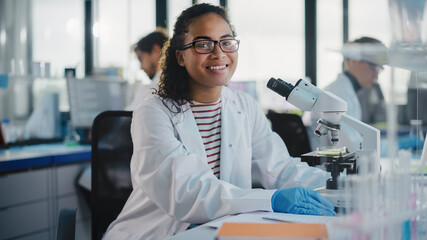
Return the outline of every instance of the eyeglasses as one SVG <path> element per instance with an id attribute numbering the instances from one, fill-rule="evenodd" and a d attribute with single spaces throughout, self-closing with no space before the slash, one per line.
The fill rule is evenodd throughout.
<path id="1" fill-rule="evenodd" d="M 189 43 L 185 45 L 184 46 L 181 50 L 185 50 L 193 46 L 196 52 L 200 54 L 206 54 L 214 52 L 216 42 L 217 43 L 219 43 L 220 49 L 224 52 L 234 52 L 238 51 L 240 41 L 235 39 L 225 39 L 221 40 L 217 40 L 219 41 L 211 40 L 200 40 Z"/>
<path id="2" fill-rule="evenodd" d="M 374 64 L 369 62 L 366 62 L 369 66 L 372 71 L 378 73 L 379 73 L 384 70 L 383 66 Z"/>

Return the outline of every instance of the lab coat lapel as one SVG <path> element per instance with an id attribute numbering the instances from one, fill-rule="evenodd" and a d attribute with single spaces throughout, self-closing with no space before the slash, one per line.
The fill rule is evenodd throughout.
<path id="1" fill-rule="evenodd" d="M 221 159 L 220 172 L 220 179 L 224 180 L 229 182 L 230 180 L 233 163 L 238 156 L 236 156 L 236 151 L 238 143 L 238 140 L 241 136 L 243 130 L 241 122 L 242 124 L 243 111 L 237 106 L 235 101 L 230 93 L 230 90 L 225 87 L 223 89 L 222 102 L 221 129 L 221 151 L 220 155 Z"/>
<path id="2" fill-rule="evenodd" d="M 196 153 L 200 155 L 205 157 L 202 161 L 207 161 L 203 143 L 193 114 L 188 104 L 182 108 L 185 109 L 183 113 L 176 114 L 172 119 L 173 123 L 174 123 L 179 136 L 183 144 L 189 153 Z"/>

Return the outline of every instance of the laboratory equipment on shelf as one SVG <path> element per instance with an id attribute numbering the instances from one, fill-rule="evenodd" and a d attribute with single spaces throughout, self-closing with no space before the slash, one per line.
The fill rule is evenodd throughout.
<path id="1" fill-rule="evenodd" d="M 344 189 L 342 198 L 349 199 L 345 204 L 346 213 L 342 214 L 340 220 L 333 223 L 333 229 L 341 229 L 347 232 L 348 239 L 426 239 L 427 233 L 427 209 L 425 195 L 425 186 L 426 180 L 422 170 L 425 166 L 424 161 L 426 157 L 425 151 L 426 146 L 424 143 L 424 150 L 420 166 L 417 170 L 411 169 L 410 161 L 411 155 L 410 150 L 400 150 L 398 156 L 399 163 L 389 171 L 378 174 L 373 173 L 362 176 L 358 175 L 353 175 L 339 179 L 339 189 Z"/>
<path id="2" fill-rule="evenodd" d="M 330 92 L 321 90 L 307 81 L 300 79 L 294 86 L 280 79 L 271 78 L 267 83 L 267 87 L 286 98 L 287 101 L 302 110 L 323 113 L 323 117 L 319 119 L 315 134 L 319 136 L 330 136 L 330 140 L 332 144 L 332 148 L 321 149 L 302 155 L 301 160 L 306 162 L 310 165 L 324 165 L 326 170 L 331 173 L 331 178 L 326 181 L 326 189 L 320 189 L 319 192 L 331 201 L 336 208 L 344 207 L 344 200 L 339 198 L 343 195 L 338 193 L 338 178 L 341 172 L 346 171 L 346 174 L 357 173 L 360 169 L 365 175 L 369 172 L 379 172 L 379 144 L 380 134 L 379 130 L 368 125 L 345 114 L 347 110 L 347 103 L 343 100 Z M 346 148 L 336 148 L 339 141 L 340 123 L 344 122 L 358 131 L 362 135 L 363 139 L 360 145 L 360 149 L 350 153 Z M 363 164 L 358 164 L 359 159 L 363 161 Z"/>
<path id="3" fill-rule="evenodd" d="M 380 240 L 407 239 L 427 239 L 427 202 L 425 197 L 426 187 L 425 165 L 427 156 L 426 151 L 427 145 L 425 141 L 418 167 L 414 168 L 410 163 L 412 154 L 410 147 L 413 142 L 399 142 L 399 152 L 395 143 L 397 136 L 397 121 L 395 113 L 395 99 L 391 97 L 387 110 L 387 140 L 389 144 L 389 155 L 387 161 L 391 163 L 389 171 L 382 171 L 378 174 L 373 173 L 361 176 L 356 174 L 339 179 L 338 188 L 344 189 L 345 199 L 352 199 L 346 203 L 347 212 L 338 221 L 334 222 L 332 228 L 347 231 L 347 239 L 376 239 Z M 394 96 L 395 68 L 402 68 L 410 71 L 414 77 L 427 71 L 427 21 L 425 9 L 426 0 L 388 0 L 392 37 L 388 54 L 388 65 L 391 66 L 390 96 Z M 413 122 L 415 132 L 420 132 L 409 137 L 404 140 L 424 138 L 421 132 L 415 130 L 421 130 L 420 122 Z M 415 93 L 408 101 L 413 100 L 415 104 L 423 104 L 419 97 L 419 89 L 414 89 Z M 410 119 L 416 117 L 418 121 L 422 115 L 410 114 Z M 414 106 L 409 112 L 417 112 L 418 106 Z M 418 147 L 421 141 L 412 146 Z"/>

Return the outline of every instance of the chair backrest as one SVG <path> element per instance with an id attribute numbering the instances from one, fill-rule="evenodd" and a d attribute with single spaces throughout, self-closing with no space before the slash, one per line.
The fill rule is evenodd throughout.
<path id="1" fill-rule="evenodd" d="M 272 130 L 278 134 L 286 144 L 288 150 L 290 155 L 294 157 L 300 157 L 302 154 L 310 152 L 311 150 L 310 144 L 306 128 L 302 121 L 301 117 L 295 114 L 283 113 L 277 113 L 271 110 L 269 110 L 267 114 L 267 118 L 271 121 L 272 126 Z"/>
<path id="2" fill-rule="evenodd" d="M 92 160 L 91 164 L 92 172 L 91 192 L 92 210 L 92 239 L 100 240 L 105 232 L 110 223 L 118 216 L 124 205 L 132 190 L 132 186 L 130 174 L 130 162 L 133 151 L 133 146 L 130 131 L 130 126 L 132 118 L 132 112 L 126 111 L 106 111 L 99 114 L 94 120 L 92 128 Z"/>
<path id="3" fill-rule="evenodd" d="M 57 227 L 56 232 L 56 240 L 74 240 L 75 238 L 75 233 L 76 213 L 76 208 L 62 208 L 60 212 L 58 219 Z"/>

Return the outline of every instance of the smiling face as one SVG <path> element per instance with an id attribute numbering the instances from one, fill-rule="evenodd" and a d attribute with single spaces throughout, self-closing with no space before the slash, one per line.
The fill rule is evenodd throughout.
<path id="1" fill-rule="evenodd" d="M 221 49 L 219 44 L 215 44 L 214 52 L 206 54 L 200 54 L 195 51 L 194 47 L 187 48 L 186 50 L 177 50 L 176 55 L 179 65 L 185 67 L 189 76 L 190 94 L 193 100 L 200 102 L 211 102 L 215 101 L 219 98 L 222 86 L 227 84 L 236 70 L 238 59 L 238 52 L 225 53 Z M 230 27 L 224 19 L 215 13 L 210 13 L 194 19 L 188 28 L 188 32 L 185 37 L 184 43 L 187 44 L 197 40 L 214 40 L 233 39 L 232 31 Z"/>

